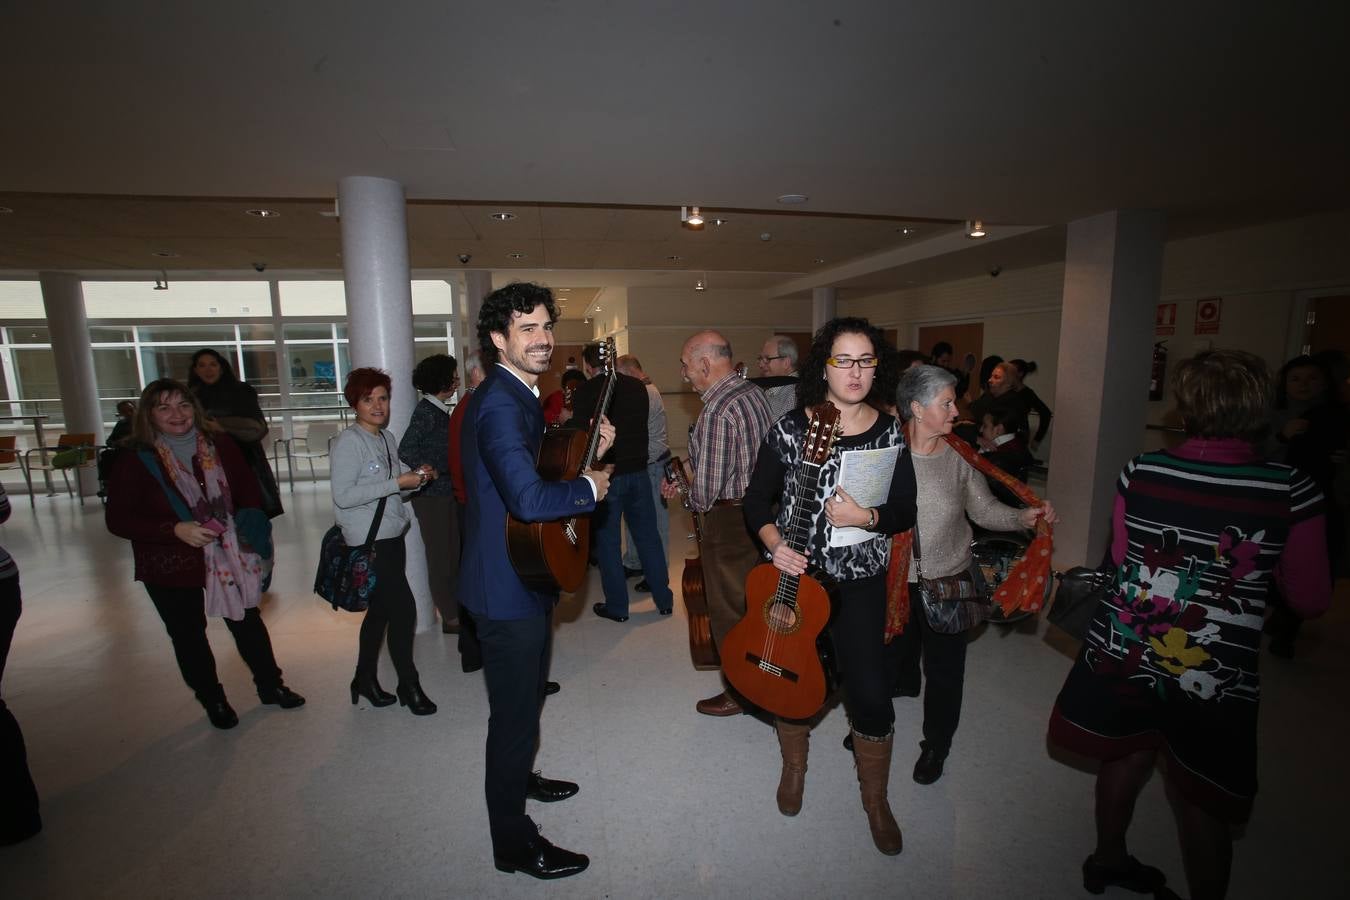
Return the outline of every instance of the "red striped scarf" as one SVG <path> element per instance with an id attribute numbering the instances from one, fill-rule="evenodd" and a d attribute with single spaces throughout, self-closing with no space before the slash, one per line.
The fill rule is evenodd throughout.
<path id="1" fill-rule="evenodd" d="M 1016 564 L 994 594 L 994 599 L 1007 615 L 1018 609 L 1039 611 L 1050 574 L 1053 528 L 1041 519 L 1037 523 L 1037 533 L 1024 555 Z M 909 574 L 913 532 L 909 530 L 894 535 L 887 578 L 888 591 L 885 630 L 885 640 L 889 642 L 904 631 L 910 613 Z M 1023 482 L 995 466 L 959 437 L 949 433 L 942 436 L 948 445 L 978 472 L 995 480 L 1029 506 L 1040 507 L 1044 502 Z M 912 447 L 912 423 L 905 423 L 906 442 Z"/>

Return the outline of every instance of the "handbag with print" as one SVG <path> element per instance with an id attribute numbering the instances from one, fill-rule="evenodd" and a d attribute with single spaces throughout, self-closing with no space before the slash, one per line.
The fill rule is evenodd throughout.
<path id="1" fill-rule="evenodd" d="M 970 629 L 982 623 L 989 617 L 992 607 L 991 599 L 981 585 L 977 585 L 971 573 L 965 572 L 934 579 L 924 578 L 922 570 L 919 531 L 916 523 L 913 534 L 913 548 L 918 577 L 919 596 L 929 625 L 935 633 L 956 634 Z"/>

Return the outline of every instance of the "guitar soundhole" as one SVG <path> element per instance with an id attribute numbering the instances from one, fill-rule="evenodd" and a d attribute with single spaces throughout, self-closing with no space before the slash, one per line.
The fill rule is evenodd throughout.
<path id="1" fill-rule="evenodd" d="M 764 619 L 767 626 L 774 631 L 783 634 L 792 634 L 799 630 L 802 625 L 797 608 L 786 603 L 771 599 L 764 607 Z"/>

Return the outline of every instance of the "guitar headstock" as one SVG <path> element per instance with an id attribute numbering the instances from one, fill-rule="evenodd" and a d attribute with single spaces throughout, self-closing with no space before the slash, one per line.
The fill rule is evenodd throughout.
<path id="1" fill-rule="evenodd" d="M 605 375 L 609 376 L 615 374 L 618 356 L 614 340 L 611 336 L 600 342 L 598 347 L 602 369 Z"/>
<path id="2" fill-rule="evenodd" d="M 825 401 L 814 409 L 808 429 L 803 455 L 803 462 L 813 465 L 822 465 L 828 458 L 836 439 L 842 432 L 839 410 L 830 401 Z"/>

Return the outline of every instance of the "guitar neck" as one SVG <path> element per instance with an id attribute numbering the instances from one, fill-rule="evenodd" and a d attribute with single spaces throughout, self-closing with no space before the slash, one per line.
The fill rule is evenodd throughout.
<path id="1" fill-rule="evenodd" d="M 614 393 L 617 374 L 612 368 L 607 377 L 600 402 L 597 406 L 586 451 L 582 461 L 580 470 L 584 472 L 591 467 L 595 460 L 600 439 L 600 421 L 606 415 Z"/>
<path id="2" fill-rule="evenodd" d="M 807 517 L 806 498 L 814 494 L 818 487 L 821 471 L 821 466 L 803 462 L 801 466 L 793 507 L 793 514 L 784 537 L 790 548 L 807 556 L 807 545 L 810 535 L 811 518 Z"/>

